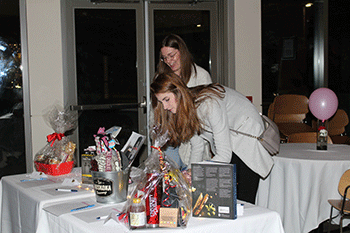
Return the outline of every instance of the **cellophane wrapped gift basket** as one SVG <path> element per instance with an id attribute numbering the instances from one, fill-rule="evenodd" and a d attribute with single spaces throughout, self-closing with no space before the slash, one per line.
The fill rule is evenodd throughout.
<path id="1" fill-rule="evenodd" d="M 34 161 L 36 170 L 40 172 L 44 172 L 46 174 L 56 176 L 70 173 L 74 166 L 75 160 L 74 156 L 76 147 L 76 144 L 67 137 L 69 133 L 76 129 L 78 116 L 77 113 L 69 110 L 65 110 L 61 107 L 57 105 L 52 105 L 48 110 L 43 116 L 45 121 L 55 132 L 47 136 L 47 144 L 40 150 L 36 153 Z"/>
<path id="2" fill-rule="evenodd" d="M 191 214 L 191 210 L 192 198 L 189 183 L 179 169 L 176 163 L 166 156 L 160 148 L 164 145 L 168 139 L 166 134 L 161 135 L 154 132 L 153 140 L 152 153 L 144 162 L 143 167 L 142 165 L 137 168 L 133 167 L 130 174 L 130 181 L 129 185 L 128 198 L 121 212 L 118 216 L 118 221 L 126 226 L 130 230 L 142 228 L 169 227 L 186 227 Z"/>

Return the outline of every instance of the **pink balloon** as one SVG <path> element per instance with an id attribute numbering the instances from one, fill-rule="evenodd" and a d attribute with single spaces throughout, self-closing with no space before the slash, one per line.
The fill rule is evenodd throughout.
<path id="1" fill-rule="evenodd" d="M 314 116 L 320 120 L 326 120 L 333 116 L 336 111 L 338 107 L 338 99 L 335 93 L 331 90 L 327 88 L 319 88 L 314 91 L 311 94 L 309 98 L 309 108 L 311 112 Z"/>

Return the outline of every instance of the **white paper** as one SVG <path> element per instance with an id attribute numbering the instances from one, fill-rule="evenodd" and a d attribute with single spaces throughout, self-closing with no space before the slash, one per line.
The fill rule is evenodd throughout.
<path id="1" fill-rule="evenodd" d="M 73 215 L 78 218 L 87 223 L 97 222 L 99 221 L 103 222 L 107 221 L 111 218 L 112 218 L 113 213 L 115 215 L 119 213 L 121 211 L 116 208 L 117 207 L 111 206 L 107 206 L 109 207 L 104 207 L 96 209 L 92 209 L 88 211 L 78 213 L 74 213 Z M 100 219 L 97 218 L 100 217 Z"/>
<path id="2" fill-rule="evenodd" d="M 44 210 L 56 216 L 59 216 L 63 214 L 70 213 L 78 213 L 87 211 L 97 207 L 101 205 L 101 204 L 96 203 L 93 199 L 89 198 L 89 199 L 71 201 L 69 202 L 64 202 L 57 204 L 48 206 L 44 206 Z M 73 211 L 72 210 L 79 208 L 90 206 L 90 205 L 94 205 L 95 206 L 79 210 Z"/>
<path id="3" fill-rule="evenodd" d="M 49 177 L 45 174 L 46 173 L 40 172 L 35 171 L 29 174 L 26 174 L 26 177 L 34 179 L 45 178 Z"/>
<path id="4" fill-rule="evenodd" d="M 41 191 L 42 191 L 53 196 L 63 196 L 61 195 L 70 196 L 74 196 L 81 195 L 83 193 L 91 192 L 91 190 L 87 190 L 79 188 L 75 186 L 76 187 L 66 186 L 61 186 L 57 185 L 57 186 L 46 189 L 42 189 Z M 56 189 L 73 189 L 78 191 L 76 192 L 70 192 L 56 191 Z"/>
<path id="5" fill-rule="evenodd" d="M 65 178 L 62 183 L 63 186 L 76 186 L 80 185 L 80 182 L 77 180 L 73 178 Z"/>

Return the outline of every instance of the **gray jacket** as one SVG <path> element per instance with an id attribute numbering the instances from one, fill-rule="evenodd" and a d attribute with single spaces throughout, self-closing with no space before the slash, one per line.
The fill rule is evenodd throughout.
<path id="1" fill-rule="evenodd" d="M 200 136 L 196 135 L 190 140 L 191 150 L 190 157 L 185 158 L 181 157 L 184 163 L 188 165 L 193 162 L 201 161 L 207 159 L 203 155 L 204 146 L 203 145 L 204 141 L 208 141 L 211 145 L 211 149 L 214 154 L 213 161 L 230 162 L 232 155 L 232 151 L 252 170 L 263 178 L 268 175 L 273 165 L 273 160 L 268 152 L 264 148 L 257 139 L 238 134 L 229 129 L 234 129 L 239 131 L 258 136 L 264 131 L 264 124 L 258 111 L 255 107 L 245 96 L 230 88 L 225 87 L 226 92 L 223 100 L 215 96 L 204 101 L 197 109 L 198 116 L 202 122 L 204 130 Z"/>

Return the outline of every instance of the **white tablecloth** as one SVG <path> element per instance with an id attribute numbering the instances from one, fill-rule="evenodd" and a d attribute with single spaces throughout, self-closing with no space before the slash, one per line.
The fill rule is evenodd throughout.
<path id="1" fill-rule="evenodd" d="M 350 168 L 350 146 L 338 144 L 329 144 L 327 151 L 317 151 L 315 143 L 289 143 L 285 144 L 281 144 L 280 153 L 273 157 L 275 163 L 269 176 L 264 180 L 260 180 L 256 201 L 257 205 L 276 211 L 280 214 L 284 228 L 286 233 L 306 233 L 318 227 L 318 225 L 329 218 L 330 210 L 330 206 L 327 200 L 333 198 L 340 198 L 338 191 L 338 183 L 340 178 L 345 171 Z"/>
<path id="2" fill-rule="evenodd" d="M 244 202 L 244 212 L 243 216 L 238 216 L 236 220 L 201 218 L 191 217 L 186 228 L 171 228 L 139 229 L 135 231 L 139 233 L 180 232 L 187 232 L 191 233 L 218 232 L 261 233 L 284 233 L 280 217 L 276 212 Z M 69 213 L 57 216 L 45 211 L 42 222 L 46 222 L 45 224 L 41 224 L 41 228 L 37 228 L 39 233 L 59 233 L 63 232 L 70 233 L 76 232 L 93 233 L 128 232 L 128 229 L 115 221 L 113 219 L 104 224 L 104 220 L 96 220 L 96 216 L 99 216 L 100 209 L 106 207 L 99 207 L 79 213 Z M 121 209 L 122 204 L 116 205 L 113 208 Z M 107 206 L 110 208 L 114 206 L 109 205 Z M 90 219 L 85 216 L 91 216 Z"/>
<path id="3" fill-rule="evenodd" d="M 103 220 L 96 220 L 97 216 L 107 215 L 111 212 L 111 208 L 116 208 L 120 210 L 124 203 L 116 204 L 106 204 L 96 203 L 94 192 L 78 189 L 78 192 L 58 192 L 54 189 L 62 187 L 59 181 L 50 179 L 42 181 L 19 182 L 23 179 L 27 179 L 26 174 L 3 177 L 0 182 L 1 233 L 50 233 L 73 232 L 71 233 L 89 232 L 94 233 L 99 232 L 127 232 L 127 229 L 113 220 L 108 221 L 105 225 Z M 247 203 L 245 202 L 244 215 L 239 217 L 235 220 L 220 219 L 198 218 L 191 217 L 187 226 L 184 230 L 178 228 L 174 229 L 153 229 L 137 230 L 137 232 L 169 232 L 182 230 L 180 232 L 226 232 L 269 233 L 284 233 L 280 216 L 276 211 L 273 211 Z M 94 207 L 87 209 L 71 212 L 72 203 L 80 205 L 83 202 L 95 203 Z M 58 207 L 60 214 L 51 210 L 53 206 Z M 69 207 L 66 212 L 62 206 Z"/>
<path id="4" fill-rule="evenodd" d="M 28 179 L 24 173 L 20 175 L 6 176 L 1 178 L 0 185 L 0 212 L 1 224 L 0 228 L 2 233 L 31 233 L 36 232 L 36 230 L 43 213 L 42 207 L 46 204 L 55 202 L 87 197 L 96 197 L 92 191 L 80 190 L 76 193 L 56 192 L 55 189 L 62 187 L 62 181 L 57 178 L 50 178 L 47 180 L 22 182 L 19 180 Z"/>

